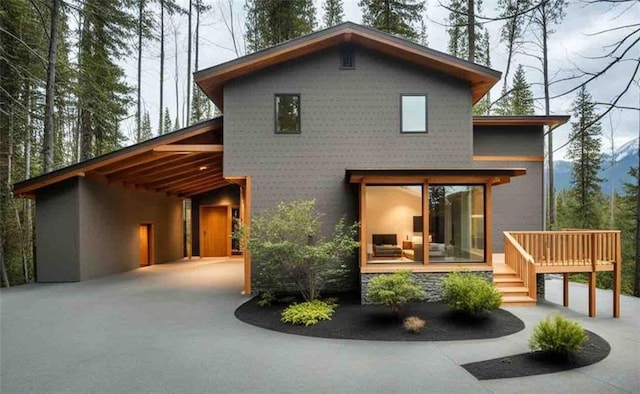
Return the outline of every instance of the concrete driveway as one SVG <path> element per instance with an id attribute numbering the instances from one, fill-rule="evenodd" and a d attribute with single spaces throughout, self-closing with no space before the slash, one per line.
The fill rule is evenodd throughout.
<path id="1" fill-rule="evenodd" d="M 22 286 L 0 291 L 0 391 L 4 393 L 25 392 L 53 392 L 58 393 L 97 392 L 139 393 L 154 392 L 261 393 L 317 393 L 510 392 L 638 392 L 640 385 L 640 300 L 629 297 L 622 298 L 622 319 L 611 319 L 611 293 L 598 291 L 599 317 L 592 320 L 586 316 L 586 287 L 572 284 L 572 309 L 568 310 L 550 303 L 528 308 L 509 308 L 528 325 L 523 332 L 495 340 L 423 343 L 377 342 L 320 339 L 282 334 L 247 325 L 235 319 L 233 311 L 248 298 L 240 294 L 243 267 L 240 260 L 204 259 L 152 266 L 127 273 L 79 283 Z M 526 351 L 527 340 L 535 322 L 558 309 L 611 342 L 612 351 L 608 358 L 592 366 L 567 372 L 533 377 L 479 382 L 458 365 L 465 363 Z M 561 302 L 561 281 L 547 281 L 549 300 Z"/>

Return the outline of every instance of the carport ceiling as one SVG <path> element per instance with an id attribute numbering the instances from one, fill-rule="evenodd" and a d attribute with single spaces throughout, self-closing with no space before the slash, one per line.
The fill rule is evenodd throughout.
<path id="1" fill-rule="evenodd" d="M 16 184 L 14 188 L 14 194 L 24 196 L 34 196 L 38 190 L 70 178 L 80 176 L 90 177 L 111 184 L 136 189 L 161 193 L 181 197 L 188 197 L 231 184 L 223 176 L 222 117 L 199 124 L 92 159 Z"/>

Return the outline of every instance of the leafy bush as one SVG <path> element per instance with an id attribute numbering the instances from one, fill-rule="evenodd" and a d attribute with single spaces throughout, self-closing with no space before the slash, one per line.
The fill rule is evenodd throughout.
<path id="1" fill-rule="evenodd" d="M 582 346 L 587 340 L 587 336 L 581 325 L 577 322 L 566 319 L 558 313 L 554 316 L 549 316 L 537 324 L 529 341 L 529 346 L 532 351 L 541 350 L 563 356 L 580 350 Z"/>
<path id="2" fill-rule="evenodd" d="M 264 291 L 260 293 L 260 299 L 257 303 L 258 306 L 262 307 L 269 306 L 275 301 L 276 301 L 276 296 L 270 291 Z"/>
<path id="3" fill-rule="evenodd" d="M 298 289 L 306 301 L 312 301 L 318 298 L 320 291 L 329 285 L 343 279 L 349 273 L 343 262 L 360 244 L 355 240 L 358 228 L 357 222 L 347 228 L 344 217 L 336 224 L 332 238 L 327 240 L 319 235 L 322 215 L 315 210 L 315 200 L 278 204 L 274 209 L 252 218 L 250 237 L 247 234 L 246 227 L 240 224 L 240 229 L 234 234 L 234 238 L 240 239 L 251 252 L 253 261 L 257 263 L 256 288 L 262 291 L 276 292 L 282 290 L 289 284 Z"/>
<path id="4" fill-rule="evenodd" d="M 502 300 L 502 295 L 493 285 L 482 278 L 467 272 L 453 272 L 443 278 L 444 294 L 444 300 L 452 309 L 461 311 L 472 314 L 478 314 L 484 312 L 490 312 L 500 307 Z"/>
<path id="5" fill-rule="evenodd" d="M 416 334 L 421 332 L 425 325 L 426 321 L 416 316 L 412 316 L 405 319 L 403 325 L 405 329 L 409 332 L 414 333 Z"/>
<path id="6" fill-rule="evenodd" d="M 367 297 L 373 304 L 383 304 L 389 307 L 392 312 L 398 314 L 406 303 L 413 300 L 420 300 L 425 297 L 425 293 L 420 286 L 415 283 L 410 277 L 410 271 L 402 270 L 389 275 L 382 275 L 374 277 L 369 284 L 367 291 Z"/>
<path id="7" fill-rule="evenodd" d="M 284 310 L 281 315 L 281 321 L 287 323 L 298 325 L 304 324 L 306 326 L 313 325 L 322 320 L 329 320 L 337 305 L 335 303 L 328 301 L 322 301 L 317 299 L 315 300 L 306 302 L 299 304 L 295 304 L 291 305 Z"/>

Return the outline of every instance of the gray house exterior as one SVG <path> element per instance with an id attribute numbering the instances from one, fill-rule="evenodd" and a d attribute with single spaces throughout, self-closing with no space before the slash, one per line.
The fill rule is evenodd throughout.
<path id="1" fill-rule="evenodd" d="M 195 73 L 195 81 L 223 112 L 225 116 L 175 133 L 174 139 L 156 139 L 137 149 L 135 156 L 106 164 L 95 168 L 107 178 L 78 176 L 83 166 L 62 173 L 61 180 L 42 185 L 48 175 L 16 185 L 16 192 L 38 199 L 38 281 L 81 280 L 135 268 L 140 260 L 136 234 L 139 223 L 154 223 L 155 264 L 189 255 L 203 255 L 208 220 L 203 217 L 222 207 L 239 210 L 243 222 L 284 200 L 316 199 L 328 232 L 340 217 L 362 222 L 361 251 L 352 263 L 353 272 L 360 273 L 362 287 L 375 275 L 407 267 L 425 283 L 457 267 L 466 267 L 484 276 L 491 276 L 491 255 L 503 251 L 503 230 L 543 230 L 543 143 L 545 126 L 554 127 L 567 121 L 568 117 L 472 117 L 472 107 L 499 79 L 500 73 L 352 23 L 346 23 Z M 403 192 L 420 204 L 420 210 L 404 215 L 407 223 L 413 219 L 413 229 L 395 230 L 397 248 L 403 249 L 398 264 L 378 264 L 371 244 L 377 215 L 367 214 L 367 191 Z M 173 180 L 182 187 L 175 190 L 146 174 L 145 183 L 135 181 L 150 163 L 162 169 L 161 160 L 144 162 L 137 158 L 155 152 L 175 151 L 182 146 L 195 157 L 191 167 L 211 171 L 211 166 L 197 166 L 208 158 L 193 145 L 211 152 L 219 146 L 210 186 L 189 175 L 191 182 Z M 426 118 L 423 132 L 404 132 L 404 105 L 406 96 L 424 97 Z M 279 98 L 297 96 L 296 118 L 299 129 L 292 133 L 277 133 Z M 191 242 L 185 242 L 183 200 L 191 201 L 190 227 Z M 251 291 L 253 263 L 245 251 L 245 291 Z M 435 202 L 430 194 L 446 192 L 447 202 Z M 417 247 L 416 236 L 422 245 L 439 244 L 441 250 Z M 466 253 L 459 262 L 451 254 L 454 249 Z M 344 52 L 349 52 L 350 67 L 344 67 Z M 121 160 L 137 160 L 135 166 L 126 167 Z M 124 244 L 115 251 L 115 245 L 126 239 Z M 112 179 L 125 179 L 122 185 Z"/>

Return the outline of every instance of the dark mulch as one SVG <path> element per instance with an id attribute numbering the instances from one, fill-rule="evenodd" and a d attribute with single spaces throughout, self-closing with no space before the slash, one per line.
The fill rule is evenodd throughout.
<path id="1" fill-rule="evenodd" d="M 475 377 L 480 380 L 511 378 L 545 374 L 564 371 L 582 367 L 597 363 L 608 356 L 611 349 L 609 343 L 595 333 L 585 330 L 588 336 L 588 340 L 581 351 L 563 358 L 558 358 L 546 352 L 538 352 L 526 353 L 477 362 L 461 365 Z"/>
<path id="2" fill-rule="evenodd" d="M 280 314 L 287 304 L 280 303 L 265 307 L 256 305 L 259 298 L 255 297 L 239 307 L 235 312 L 235 316 L 241 321 L 264 328 L 281 332 L 300 335 L 326 338 L 397 341 L 445 341 L 496 338 L 516 333 L 524 328 L 524 323 L 514 315 L 504 310 L 500 309 L 484 316 L 470 317 L 452 312 L 444 303 L 413 303 L 406 306 L 400 317 L 393 316 L 381 305 L 361 305 L 358 295 L 339 295 L 338 306 L 330 321 L 323 321 L 309 327 L 286 324 L 280 321 Z M 426 321 L 425 327 L 421 333 L 415 334 L 407 332 L 402 325 L 404 317 L 417 316 Z"/>

